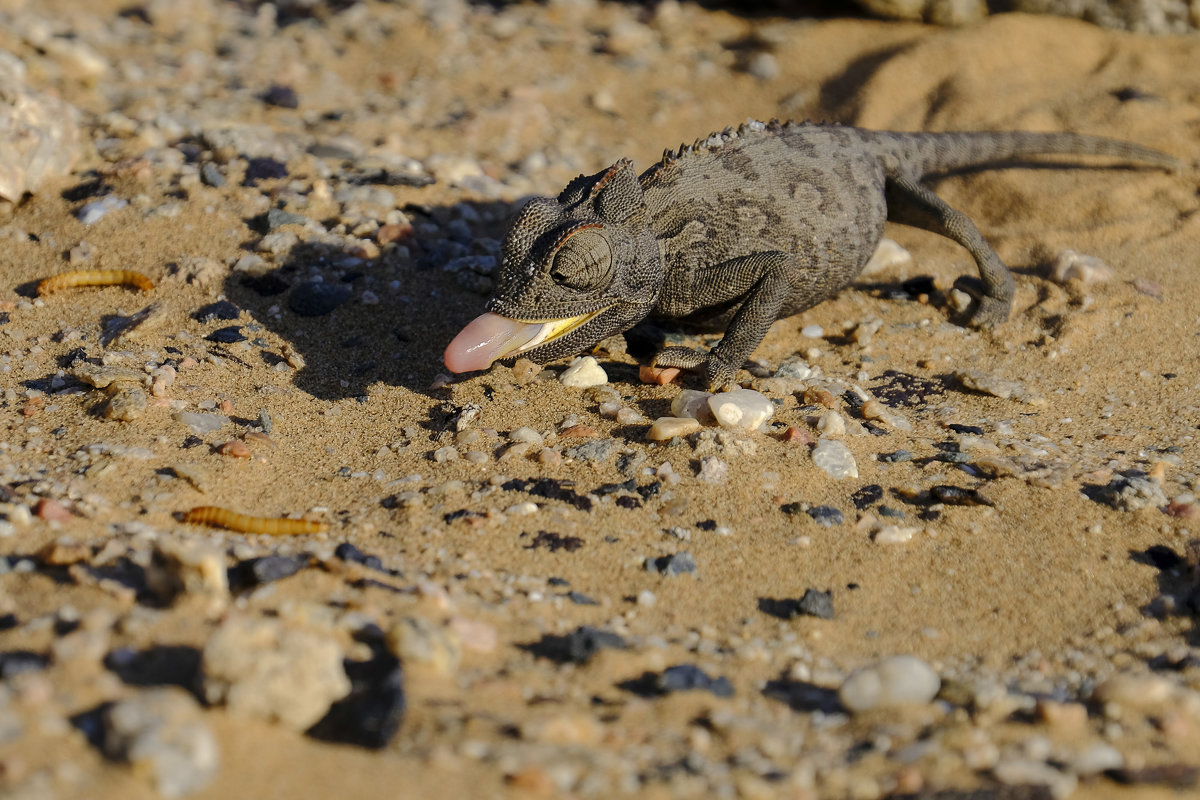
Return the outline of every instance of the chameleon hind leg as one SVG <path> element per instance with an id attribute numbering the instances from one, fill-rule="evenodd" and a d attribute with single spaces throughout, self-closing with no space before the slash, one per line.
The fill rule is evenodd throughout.
<path id="1" fill-rule="evenodd" d="M 1000 324 L 1008 319 L 1014 293 L 1014 284 L 1011 273 L 986 241 L 969 217 L 951 207 L 929 189 L 907 175 L 889 172 L 886 177 L 885 189 L 889 220 L 925 229 L 954 240 L 968 250 L 978 265 L 981 280 L 961 279 L 955 285 L 974 296 L 977 304 L 969 319 L 972 326 L 984 328 Z"/>

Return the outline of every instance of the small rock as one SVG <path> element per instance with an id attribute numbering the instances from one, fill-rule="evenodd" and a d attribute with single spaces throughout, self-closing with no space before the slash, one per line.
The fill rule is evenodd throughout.
<path id="1" fill-rule="evenodd" d="M 518 358 L 511 367 L 514 381 L 519 385 L 524 385 L 532 381 L 543 371 L 541 366 L 526 358 Z"/>
<path id="2" fill-rule="evenodd" d="M 734 693 L 732 685 L 726 677 L 722 676 L 714 679 L 698 667 L 690 664 L 672 666 L 663 671 L 656 681 L 656 688 L 663 693 L 698 690 L 710 692 L 719 697 L 732 697 Z"/>
<path id="3" fill-rule="evenodd" d="M 195 434 L 202 434 L 214 431 L 229 422 L 229 418 L 223 415 L 183 411 L 175 414 L 174 418 L 186 426 Z"/>
<path id="4" fill-rule="evenodd" d="M 1048 274 L 1051 280 L 1060 284 L 1065 284 L 1073 280 L 1078 280 L 1084 285 L 1108 281 L 1115 275 L 1115 270 L 1099 258 L 1093 256 L 1081 254 L 1069 249 L 1065 249 L 1056 255 L 1049 268 Z"/>
<path id="5" fill-rule="evenodd" d="M 58 501 L 48 498 L 42 498 L 33 506 L 33 515 L 44 520 L 62 523 L 70 521 L 74 516 L 68 508 Z"/>
<path id="6" fill-rule="evenodd" d="M 327 315 L 351 298 L 352 290 L 350 286 L 343 284 L 334 284 L 318 281 L 309 281 L 297 285 L 288 297 L 288 306 L 294 313 L 304 317 L 315 317 Z"/>
<path id="7" fill-rule="evenodd" d="M 887 238 L 882 238 L 877 245 L 875 251 L 864 267 L 862 272 L 863 276 L 882 271 L 894 266 L 901 266 L 911 263 L 913 259 L 910 253 L 895 241 Z"/>
<path id="8" fill-rule="evenodd" d="M 656 571 L 667 577 L 673 577 L 683 574 L 694 573 L 698 570 L 693 556 L 688 550 L 677 553 L 647 560 L 646 566 L 649 571 Z"/>
<path id="9" fill-rule="evenodd" d="M 78 210 L 76 215 L 80 222 L 89 226 L 97 222 L 111 212 L 125 208 L 128 204 L 127 200 L 110 195 L 88 203 Z"/>
<path id="10" fill-rule="evenodd" d="M 837 440 L 820 438 L 812 451 L 812 458 L 815 465 L 833 479 L 858 478 L 857 466 L 853 455 L 845 444 Z"/>
<path id="11" fill-rule="evenodd" d="M 643 383 L 661 385 L 665 385 L 672 382 L 681 372 L 678 368 L 670 367 L 658 367 L 647 365 L 639 365 L 639 378 Z"/>
<path id="12" fill-rule="evenodd" d="M 135 772 L 151 778 L 158 793 L 166 797 L 181 797 L 204 788 L 217 774 L 219 767 L 219 753 L 216 737 L 203 719 L 200 707 L 188 692 L 173 686 L 143 690 L 108 707 L 103 716 L 103 750 L 108 757 L 129 763 Z"/>
<path id="13" fill-rule="evenodd" d="M 671 413 L 673 417 L 697 419 L 703 425 L 710 425 L 715 423 L 709 403 L 709 399 L 714 395 L 707 392 L 684 389 L 671 402 Z"/>
<path id="14" fill-rule="evenodd" d="M 607 374 L 593 356 L 583 356 L 575 358 L 564 372 L 559 376 L 559 380 L 563 385 L 584 388 L 602 385 L 608 382 Z"/>
<path id="15" fill-rule="evenodd" d="M 1135 475 L 1115 477 L 1106 485 L 1093 493 L 1094 499 L 1120 511 L 1134 511 L 1148 507 L 1163 507 L 1167 505 L 1167 499 L 1161 486 L 1156 482 L 1147 478 Z"/>
<path id="16" fill-rule="evenodd" d="M 834 439 L 844 437 L 846 430 L 846 423 L 844 418 L 836 411 L 831 410 L 824 413 L 817 422 L 817 430 L 822 437 Z"/>
<path id="17" fill-rule="evenodd" d="M 205 645 L 202 658 L 203 690 L 207 702 L 224 704 L 234 713 L 272 720 L 298 731 L 309 728 L 327 713 L 332 703 L 348 694 L 352 686 L 342 665 L 343 651 L 334 639 L 308 630 L 290 627 L 278 619 L 235 616 L 225 620 Z"/>
<path id="18" fill-rule="evenodd" d="M 736 389 L 708 397 L 708 404 L 713 416 L 722 427 L 736 429 L 759 430 L 774 413 L 774 404 L 759 392 L 747 389 Z"/>
<path id="19" fill-rule="evenodd" d="M 527 426 L 522 426 L 512 431 L 509 435 L 509 439 L 514 442 L 532 444 L 540 447 L 544 442 L 544 437 L 537 431 Z"/>
<path id="20" fill-rule="evenodd" d="M 1044 406 L 1047 402 L 1045 398 L 1029 389 L 1023 383 L 1003 379 L 977 370 L 961 370 L 955 373 L 955 378 L 966 388 L 1003 399 L 1008 399 L 1034 406 Z"/>
<path id="21" fill-rule="evenodd" d="M 825 505 L 809 508 L 807 512 L 812 519 L 822 526 L 829 527 L 833 527 L 843 524 L 844 520 L 844 516 L 840 510 L 834 507 Z"/>
<path id="22" fill-rule="evenodd" d="M 1015 757 L 1002 760 L 992 768 L 993 775 L 1000 783 L 1013 786 L 1048 786 L 1050 795 L 1056 800 L 1064 800 L 1072 794 L 1077 786 L 1078 780 L 1075 775 L 1063 772 L 1044 762 L 1032 759 Z"/>
<path id="23" fill-rule="evenodd" d="M 834 619 L 834 610 L 832 600 L 832 593 L 827 591 L 823 592 L 809 587 L 796 603 L 796 609 L 797 613 L 825 619 Z"/>
<path id="24" fill-rule="evenodd" d="M 205 597 L 209 599 L 209 611 L 216 612 L 223 608 L 229 597 L 228 579 L 223 551 L 202 540 L 162 537 L 156 543 L 145 573 L 147 587 L 160 602 L 169 604 L 186 595 Z"/>
<path id="25" fill-rule="evenodd" d="M 607 461 L 621 445 L 614 439 L 595 439 L 565 448 L 563 453 L 565 457 L 580 461 L 598 463 Z"/>
<path id="26" fill-rule="evenodd" d="M 450 675 L 456 671 L 461 660 L 462 644 L 452 630 L 423 618 L 403 617 L 387 633 L 386 641 L 391 652 L 407 666 L 417 666 L 426 668 L 437 674 Z"/>
<path id="27" fill-rule="evenodd" d="M 650 441 L 668 441 L 676 437 L 682 437 L 701 429 L 701 424 L 697 419 L 686 417 L 660 417 L 654 421 L 646 435 Z"/>
<path id="28" fill-rule="evenodd" d="M 909 542 L 921 529 L 917 527 L 903 527 L 895 525 L 881 525 L 872 533 L 872 539 L 875 543 L 882 544 L 901 544 Z"/>
<path id="29" fill-rule="evenodd" d="M 226 442 L 216 447 L 216 452 L 221 455 L 237 458 L 250 458 L 252 454 L 249 448 L 243 441 L 235 439 Z"/>
<path id="30" fill-rule="evenodd" d="M 837 694 L 843 706 L 855 714 L 878 708 L 928 704 L 936 696 L 941 684 L 939 676 L 929 665 L 914 656 L 900 655 L 886 658 L 876 664 L 854 671 L 843 683 Z"/>
<path id="31" fill-rule="evenodd" d="M 200 174 L 202 182 L 206 185 L 215 188 L 221 188 L 226 182 L 226 178 L 217 165 L 211 162 L 206 162 L 201 166 Z"/>
<path id="32" fill-rule="evenodd" d="M 718 484 L 725 483 L 728 478 L 728 465 L 723 461 L 715 456 L 706 456 L 701 459 L 700 466 L 697 477 L 703 482 L 713 484 Z"/>

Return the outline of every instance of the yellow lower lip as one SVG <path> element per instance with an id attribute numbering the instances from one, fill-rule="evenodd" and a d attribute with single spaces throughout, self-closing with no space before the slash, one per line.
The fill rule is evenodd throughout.
<path id="1" fill-rule="evenodd" d="M 581 326 L 602 312 L 604 308 L 596 311 L 570 318 L 535 321 L 541 323 L 542 328 L 533 338 L 519 347 L 515 352 L 523 352 L 556 339 Z"/>

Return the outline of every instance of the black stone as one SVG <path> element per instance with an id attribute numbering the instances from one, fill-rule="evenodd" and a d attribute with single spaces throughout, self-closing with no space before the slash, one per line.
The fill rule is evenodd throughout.
<path id="1" fill-rule="evenodd" d="M 104 659 L 104 666 L 114 673 L 126 684 L 137 686 L 178 686 L 191 691 L 196 687 L 201 665 L 201 651 L 194 647 L 178 645 L 160 645 L 141 650 L 125 647 L 111 651 Z"/>
<path id="2" fill-rule="evenodd" d="M 571 589 L 566 595 L 571 602 L 577 605 L 584 605 L 595 606 L 601 604 L 589 596 L 580 592 Z"/>
<path id="3" fill-rule="evenodd" d="M 215 330 L 205 337 L 209 341 L 226 344 L 230 344 L 245 341 L 247 338 L 242 332 L 241 326 L 229 326 Z"/>
<path id="4" fill-rule="evenodd" d="M 536 655 L 560 663 L 586 664 L 602 649 L 625 649 L 627 645 L 622 637 L 614 633 L 589 626 L 582 626 L 567 635 L 547 635 L 537 642 L 522 647 Z"/>
<path id="5" fill-rule="evenodd" d="M 562 550 L 573 552 L 583 547 L 584 543 L 582 538 L 574 536 L 564 536 L 557 533 L 545 531 L 539 531 L 530 544 L 526 545 L 525 549 L 533 549 L 544 548 L 553 553 Z"/>
<path id="6" fill-rule="evenodd" d="M 248 159 L 243 185 L 248 186 L 255 186 L 259 180 L 286 178 L 289 174 L 285 164 L 275 159 L 267 157 L 257 157 Z"/>
<path id="7" fill-rule="evenodd" d="M 192 318 L 204 324 L 216 321 L 231 321 L 239 318 L 241 311 L 235 304 L 226 300 L 222 300 L 203 306 L 193 313 Z"/>
<path id="8" fill-rule="evenodd" d="M 898 450 L 887 454 L 881 454 L 877 457 L 879 461 L 891 463 L 899 463 L 912 460 L 914 456 L 910 451 L 903 449 Z"/>
<path id="9" fill-rule="evenodd" d="M 387 746 L 400 728 L 405 708 L 405 698 L 402 667 L 398 659 L 391 655 L 376 635 L 372 645 L 372 657 L 365 661 L 344 660 L 343 665 L 352 687 L 348 695 L 332 705 L 326 715 L 307 731 L 308 735 L 320 740 L 348 744 L 370 749 L 381 749 Z"/>
<path id="10" fill-rule="evenodd" d="M 657 558 L 647 559 L 646 566 L 648 570 L 658 572 L 665 576 L 671 577 L 683 574 L 694 573 L 698 570 L 693 555 L 688 551 L 681 552 Z"/>
<path id="11" fill-rule="evenodd" d="M 236 586 L 252 586 L 270 583 L 293 575 L 307 567 L 310 561 L 308 554 L 288 555 L 275 554 L 241 561 L 230 570 L 230 584 Z"/>
<path id="12" fill-rule="evenodd" d="M 822 505 L 809 508 L 807 512 L 812 519 L 820 525 L 827 527 L 832 527 L 840 525 L 844 523 L 844 515 L 840 510 L 834 507 L 826 505 Z"/>
<path id="13" fill-rule="evenodd" d="M 354 545 L 348 542 L 343 542 L 337 546 L 334 553 L 337 558 L 343 561 L 357 563 L 374 570 L 382 571 L 386 572 L 381 560 L 378 556 L 366 554 Z"/>
<path id="14" fill-rule="evenodd" d="M 862 487 L 855 491 L 851 496 L 851 500 L 855 508 L 859 510 L 864 510 L 880 500 L 883 495 L 883 490 L 881 486 L 877 484 L 870 484 Z"/>
<path id="15" fill-rule="evenodd" d="M 834 613 L 831 592 L 822 592 L 816 589 L 808 588 L 797 604 L 798 613 L 825 619 L 833 619 Z"/>
<path id="16" fill-rule="evenodd" d="M 0 652 L 0 679 L 6 680 L 21 673 L 39 671 L 46 668 L 49 663 L 49 658 L 36 652 L 21 650 Z"/>
<path id="17" fill-rule="evenodd" d="M 281 108 L 292 109 L 297 109 L 299 105 L 299 100 L 296 91 L 290 86 L 275 84 L 268 88 L 261 96 L 262 101 L 267 105 Z"/>
<path id="18" fill-rule="evenodd" d="M 294 313 L 304 317 L 315 317 L 327 315 L 336 308 L 350 299 L 353 290 L 347 285 L 312 281 L 299 284 L 293 289 L 288 298 L 288 306 Z"/>
<path id="19" fill-rule="evenodd" d="M 670 667 L 663 671 L 657 681 L 657 686 L 660 692 L 665 693 L 696 690 L 707 691 L 719 697 L 731 697 L 734 693 L 732 685 L 726 677 L 712 678 L 697 666 L 690 664 L 683 664 Z"/>
<path id="20" fill-rule="evenodd" d="M 984 431 L 981 427 L 969 425 L 951 423 L 946 426 L 951 431 L 961 434 L 984 435 Z"/>

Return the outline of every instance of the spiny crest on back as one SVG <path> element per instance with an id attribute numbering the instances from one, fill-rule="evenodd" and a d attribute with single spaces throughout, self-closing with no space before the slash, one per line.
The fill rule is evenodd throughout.
<path id="1" fill-rule="evenodd" d="M 766 123 L 753 119 L 749 119 L 735 129 L 728 128 L 697 139 L 690 145 L 682 143 L 677 149 L 665 149 L 660 160 L 655 163 L 643 176 L 643 185 L 646 179 L 664 169 L 673 166 L 676 162 L 694 155 L 716 153 L 733 141 L 775 136 L 788 129 L 807 125 L 809 123 L 783 122 L 773 118 Z"/>

